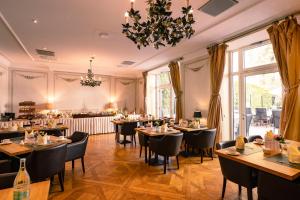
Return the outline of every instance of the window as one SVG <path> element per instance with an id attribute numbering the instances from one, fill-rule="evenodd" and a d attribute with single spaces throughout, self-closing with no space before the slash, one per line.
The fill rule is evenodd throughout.
<path id="1" fill-rule="evenodd" d="M 276 62 L 273 50 L 271 44 L 266 44 L 264 45 L 248 49 L 243 51 L 244 57 L 244 67 L 247 68 L 251 68 L 264 65 L 271 64 Z"/>
<path id="2" fill-rule="evenodd" d="M 168 68 L 160 68 L 162 69 L 155 70 L 148 73 L 147 82 L 147 114 L 150 114 L 156 117 L 175 117 L 175 97 L 171 82 L 170 75 L 170 71 L 169 73 Z"/>
<path id="3" fill-rule="evenodd" d="M 231 92 L 230 96 L 231 102 L 231 127 L 232 137 L 234 138 L 238 135 L 242 135 L 246 136 L 253 135 L 263 135 L 269 130 L 278 131 L 279 125 L 279 116 L 281 111 L 282 97 L 282 88 L 280 76 L 277 70 L 276 60 L 273 51 L 272 46 L 269 42 L 265 42 L 258 45 L 254 45 L 229 52 L 231 58 L 229 71 L 230 77 Z"/>

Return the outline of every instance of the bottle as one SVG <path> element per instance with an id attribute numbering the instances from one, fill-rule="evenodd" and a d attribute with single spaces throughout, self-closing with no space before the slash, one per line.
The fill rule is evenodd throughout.
<path id="1" fill-rule="evenodd" d="M 23 158 L 21 159 L 20 160 L 20 168 L 14 181 L 13 192 L 13 200 L 29 200 L 30 196 L 30 178 L 26 170 L 25 164 L 26 160 L 27 159 Z"/>

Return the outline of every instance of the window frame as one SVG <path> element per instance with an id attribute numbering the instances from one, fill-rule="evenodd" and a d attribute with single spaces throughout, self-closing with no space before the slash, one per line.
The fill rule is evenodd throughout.
<path id="1" fill-rule="evenodd" d="M 230 108 L 229 116 L 230 120 L 229 119 L 230 127 L 230 139 L 235 139 L 234 126 L 234 99 L 233 101 L 234 96 L 234 92 L 233 77 L 237 75 L 239 82 L 239 119 L 242 119 L 244 114 L 243 108 L 245 107 L 246 103 L 246 95 L 245 91 L 246 77 L 249 76 L 278 72 L 277 62 L 273 63 L 255 66 L 247 68 L 245 67 L 244 58 L 244 52 L 247 50 L 256 48 L 265 45 L 271 44 L 269 39 L 265 41 L 257 44 L 250 45 L 236 49 L 231 50 L 227 52 L 229 67 L 228 66 L 229 84 L 229 94 L 228 96 L 230 104 L 229 106 Z M 233 53 L 238 51 L 238 71 L 233 73 Z M 241 120 L 239 120 L 240 128 L 240 133 L 246 134 L 244 130 L 245 130 L 245 122 L 241 123 Z M 242 135 L 245 136 L 247 135 Z"/>

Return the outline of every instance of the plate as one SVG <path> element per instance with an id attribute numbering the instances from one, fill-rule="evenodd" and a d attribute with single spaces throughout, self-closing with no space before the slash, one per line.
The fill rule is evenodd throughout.
<path id="1" fill-rule="evenodd" d="M 265 142 L 261 142 L 253 141 L 253 143 L 259 145 L 263 145 L 264 143 Z"/>
<path id="2" fill-rule="evenodd" d="M 229 155 L 234 156 L 238 156 L 241 154 L 239 152 L 235 151 L 227 151 L 226 154 Z"/>
<path id="3" fill-rule="evenodd" d="M 6 142 L 4 142 L 0 143 L 0 145 L 4 145 L 11 144 L 13 143 L 10 141 Z"/>

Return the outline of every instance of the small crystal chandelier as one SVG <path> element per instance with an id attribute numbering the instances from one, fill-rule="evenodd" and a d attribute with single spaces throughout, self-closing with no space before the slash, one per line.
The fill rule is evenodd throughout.
<path id="1" fill-rule="evenodd" d="M 101 80 L 95 80 L 95 77 L 93 72 L 92 71 L 92 62 L 94 58 L 92 57 L 91 56 L 90 63 L 90 69 L 88 69 L 88 72 L 85 78 L 85 80 L 81 75 L 81 79 L 80 82 L 82 86 L 86 86 L 91 87 L 100 86 L 102 82 Z"/>
<path id="2" fill-rule="evenodd" d="M 151 45 L 158 50 L 160 46 L 165 46 L 169 45 L 174 46 L 178 43 L 185 38 L 191 39 L 190 38 L 195 32 L 192 26 L 195 22 L 193 16 L 193 11 L 191 5 L 189 5 L 189 0 L 186 0 L 186 7 L 182 7 L 182 16 L 175 18 L 172 17 L 172 13 L 171 8 L 172 4 L 172 0 L 147 0 L 148 7 L 147 9 L 147 18 L 145 21 L 141 21 L 140 11 L 134 9 L 134 0 L 130 0 L 131 4 L 131 9 L 125 13 L 125 24 L 122 24 L 123 28 L 123 34 L 132 41 L 136 44 L 138 49 Z"/>

